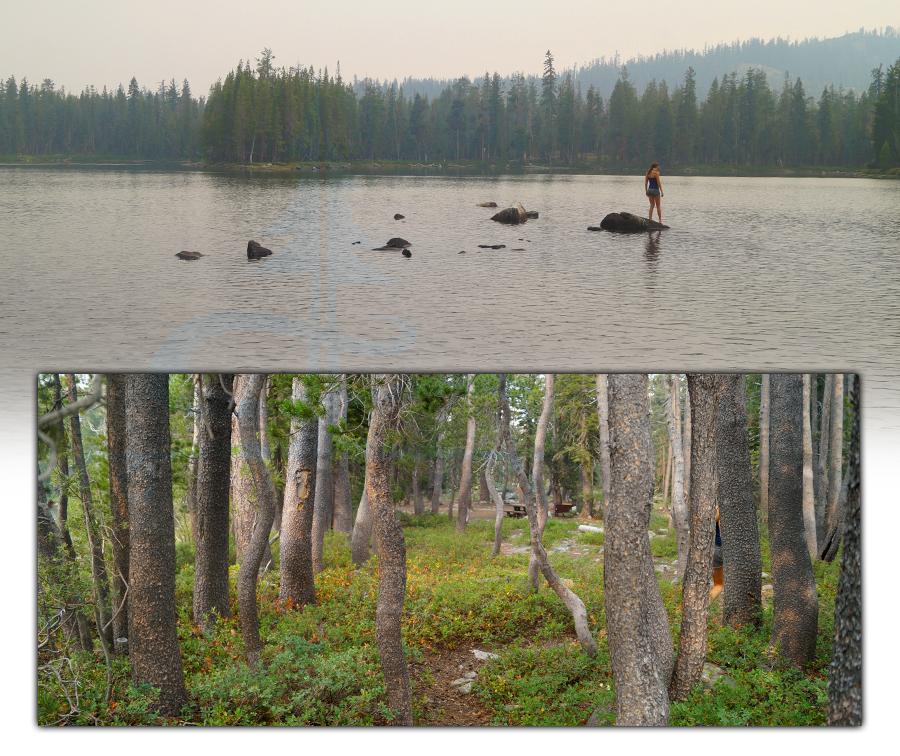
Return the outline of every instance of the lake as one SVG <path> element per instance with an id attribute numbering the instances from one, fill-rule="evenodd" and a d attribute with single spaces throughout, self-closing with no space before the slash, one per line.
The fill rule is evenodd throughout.
<path id="1" fill-rule="evenodd" d="M 586 230 L 614 210 L 647 214 L 642 176 L 407 176 L 165 170 L 126 166 L 74 167 L 0 167 L 0 215 L 3 219 L 6 274 L 1 285 L 0 337 L 5 373 L 25 366 L 33 370 L 260 370 L 277 371 L 602 371 L 771 370 L 860 372 L 869 418 L 895 439 L 900 428 L 900 243 L 900 182 L 860 179 L 667 177 L 663 168 L 663 220 L 672 228 L 652 234 L 620 235 Z M 517 201 L 540 216 L 517 227 L 488 220 L 495 211 L 476 206 L 491 200 L 502 208 Z M 396 235 L 411 241 L 411 257 L 371 250 Z M 274 250 L 272 257 L 248 262 L 245 247 L 251 238 Z M 174 256 L 183 249 L 203 253 L 198 261 L 181 261 Z M 505 244 L 504 250 L 479 249 L 479 245 Z"/>

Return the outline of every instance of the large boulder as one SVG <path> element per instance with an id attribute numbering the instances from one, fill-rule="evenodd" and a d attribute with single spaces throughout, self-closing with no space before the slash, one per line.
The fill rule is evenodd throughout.
<path id="1" fill-rule="evenodd" d="M 272 254 L 271 250 L 262 246 L 257 242 L 253 240 L 249 240 L 247 248 L 247 255 L 248 259 L 258 259 Z"/>
<path id="2" fill-rule="evenodd" d="M 670 228 L 667 226 L 649 219 L 626 212 L 619 213 L 610 213 L 602 220 L 599 227 L 590 226 L 587 230 L 603 230 L 622 233 L 639 232 L 643 232 Z"/>
<path id="3" fill-rule="evenodd" d="M 491 217 L 491 220 L 502 223 L 513 224 L 517 224 L 526 221 L 528 217 L 528 213 L 520 203 L 516 203 L 516 205 L 502 210 Z"/>

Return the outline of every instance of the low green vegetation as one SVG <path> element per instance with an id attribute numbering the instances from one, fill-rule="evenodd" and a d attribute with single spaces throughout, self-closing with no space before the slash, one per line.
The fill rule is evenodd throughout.
<path id="1" fill-rule="evenodd" d="M 52 660 L 46 649 L 40 652 L 38 683 L 39 724 L 350 725 L 386 724 L 390 718 L 376 643 L 377 557 L 360 570 L 353 567 L 346 538 L 332 531 L 326 539 L 324 572 L 317 576 L 317 605 L 297 610 L 278 603 L 277 540 L 272 549 L 277 569 L 261 575 L 258 601 L 267 670 L 255 674 L 247 668 L 237 612 L 236 566 L 232 568 L 232 617 L 220 619 L 214 632 L 204 633 L 192 618 L 193 562 L 189 548 L 179 549 L 177 578 L 178 630 L 190 703 L 179 718 L 161 719 L 153 712 L 153 689 L 131 685 L 127 658 L 114 658 L 109 681 L 101 650 Z M 427 662 L 436 653 L 478 646 L 500 655 L 481 666 L 471 693 L 488 712 L 491 725 L 582 725 L 593 713 L 601 726 L 614 724 L 615 695 L 606 636 L 603 591 L 602 534 L 578 532 L 578 519 L 550 519 L 544 536 L 553 566 L 585 603 L 599 651 L 596 659 L 585 658 L 576 642 L 570 614 L 546 585 L 533 594 L 527 580 L 528 553 L 490 558 L 494 521 L 473 519 L 463 535 L 445 515 L 402 516 L 408 550 L 408 576 L 403 631 L 408 661 L 417 662 L 413 680 L 414 713 L 418 725 L 440 724 L 439 714 L 424 709 L 424 689 L 435 682 Z M 815 564 L 820 607 L 816 659 L 801 672 L 782 664 L 766 648 L 772 625 L 772 605 L 765 606 L 761 628 L 721 626 L 721 599 L 712 606 L 707 661 L 724 673 L 712 686 L 698 686 L 688 700 L 671 705 L 673 725 L 824 725 L 826 685 L 839 561 Z M 676 642 L 680 611 L 680 588 L 663 578 L 661 588 Z M 527 542 L 526 521 L 504 518 L 503 537 L 514 546 Z M 676 558 L 674 533 L 652 538 L 654 556 L 668 562 Z M 655 511 L 651 526 L 657 532 L 666 528 L 667 518 Z M 764 571 L 768 564 L 768 542 L 763 536 Z"/>

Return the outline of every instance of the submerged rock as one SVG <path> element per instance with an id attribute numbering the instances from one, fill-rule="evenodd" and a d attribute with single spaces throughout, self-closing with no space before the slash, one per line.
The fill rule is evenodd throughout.
<path id="1" fill-rule="evenodd" d="M 501 249 L 507 247 L 504 244 L 488 245 L 481 244 L 477 247 L 484 249 L 491 249 L 496 250 Z"/>
<path id="2" fill-rule="evenodd" d="M 669 227 L 658 222 L 626 212 L 619 213 L 610 213 L 602 220 L 599 227 L 589 226 L 587 230 L 603 230 L 622 233 L 639 232 L 668 229 Z"/>
<path id="3" fill-rule="evenodd" d="M 178 258 L 186 260 L 193 260 L 198 259 L 203 256 L 200 252 L 182 251 L 174 255 Z"/>
<path id="4" fill-rule="evenodd" d="M 496 202 L 484 202 L 477 205 L 475 206 L 480 207 L 491 208 L 495 208 L 498 206 Z"/>
<path id="5" fill-rule="evenodd" d="M 403 215 L 398 213 L 393 216 L 395 221 L 396 220 L 404 219 L 406 217 Z"/>
<path id="6" fill-rule="evenodd" d="M 519 202 L 515 205 L 505 209 L 492 216 L 491 220 L 503 223 L 515 224 L 523 222 L 528 219 L 528 212 Z"/>
<path id="7" fill-rule="evenodd" d="M 374 251 L 390 251 L 407 248 L 411 246 L 411 242 L 399 237 L 393 237 L 383 246 L 375 249 Z"/>

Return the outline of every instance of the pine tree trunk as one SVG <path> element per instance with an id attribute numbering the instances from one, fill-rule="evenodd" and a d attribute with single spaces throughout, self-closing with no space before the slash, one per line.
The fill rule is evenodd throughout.
<path id="1" fill-rule="evenodd" d="M 666 413 L 674 470 L 673 478 L 672 517 L 675 525 L 678 554 L 678 561 L 675 579 L 684 579 L 689 548 L 690 536 L 689 514 L 685 502 L 684 451 L 681 445 L 681 435 L 678 420 L 680 413 L 679 389 L 677 378 L 667 374 L 665 384 L 667 398 Z"/>
<path id="2" fill-rule="evenodd" d="M 431 501 L 431 510 L 433 514 L 438 514 L 440 504 L 443 482 L 443 472 L 444 462 L 442 454 L 439 448 L 437 457 L 435 461 L 434 476 L 434 486 Z"/>
<path id="3" fill-rule="evenodd" d="M 187 503 L 190 521 L 192 543 L 196 545 L 197 535 L 197 518 L 196 511 L 198 452 L 201 421 L 200 410 L 200 375 L 194 375 L 193 379 L 192 426 L 192 442 L 191 451 L 188 461 L 188 480 Z"/>
<path id="4" fill-rule="evenodd" d="M 316 485 L 318 437 L 318 420 L 314 418 L 306 422 L 292 416 L 285 483 L 285 504 L 283 510 L 280 543 L 280 558 L 281 580 L 279 599 L 282 603 L 290 603 L 299 609 L 307 604 L 315 604 L 315 590 L 312 557 L 312 527 Z M 292 386 L 292 402 L 306 402 L 307 398 L 305 387 L 301 379 L 295 375 Z"/>
<path id="5" fill-rule="evenodd" d="M 815 475 L 819 482 L 817 487 L 820 493 L 820 497 L 816 501 L 817 534 L 819 538 L 819 551 L 821 551 L 822 540 L 827 528 L 827 515 L 828 507 L 827 503 L 828 487 L 827 465 L 830 445 L 828 440 L 831 421 L 831 410 L 833 391 L 834 374 L 825 374 L 823 397 L 823 408 L 820 420 L 819 455 L 816 461 Z"/>
<path id="6" fill-rule="evenodd" d="M 715 527 L 715 511 L 717 499 L 718 473 L 716 439 L 718 397 L 722 376 L 703 374 L 689 374 L 687 378 L 691 393 L 692 429 L 692 476 L 691 480 L 690 545 L 682 592 L 682 617 L 678 655 L 669 691 L 672 700 L 684 700 L 700 680 L 706 655 L 708 634 L 709 599 Z"/>
<path id="7" fill-rule="evenodd" d="M 334 507 L 334 518 L 333 522 L 335 530 L 349 537 L 353 528 L 352 514 L 351 485 L 349 473 L 349 457 L 346 449 L 335 462 L 333 473 Z M 346 424 L 348 406 L 347 379 L 346 374 L 342 378 L 341 387 L 337 399 L 336 419 L 340 420 L 342 425 Z"/>
<path id="8" fill-rule="evenodd" d="M 596 378 L 598 405 L 598 417 L 600 448 L 600 458 L 602 481 L 602 495 L 603 517 L 605 520 L 605 513 L 610 494 L 610 467 L 608 394 L 607 383 L 608 378 L 607 374 L 598 374 Z"/>
<path id="9" fill-rule="evenodd" d="M 467 414 L 468 412 L 466 443 L 462 464 L 456 527 L 456 532 L 461 533 L 465 531 L 468 518 L 468 509 L 471 503 L 472 477 L 472 470 L 475 434 L 475 421 L 472 400 L 474 393 L 474 374 L 469 374 L 468 379 L 467 402 Z"/>
<path id="10" fill-rule="evenodd" d="M 841 488 L 842 474 L 843 418 L 844 409 L 843 394 L 843 375 L 838 374 L 834 376 L 833 387 L 831 422 L 829 437 L 830 450 L 829 455 L 828 490 L 828 526 L 825 530 L 831 530 L 837 523 L 838 500 Z"/>
<path id="11" fill-rule="evenodd" d="M 401 397 L 404 387 L 401 375 L 376 375 L 377 384 L 373 390 L 374 405 L 369 427 L 366 450 L 366 489 L 374 515 L 374 528 L 379 552 L 378 598 L 376 613 L 376 635 L 382 671 L 395 725 L 412 726 L 411 686 L 408 667 L 401 641 L 401 625 L 406 583 L 406 547 L 402 529 L 395 513 L 390 481 L 390 449 L 387 445 L 389 432 L 396 427 L 401 406 Z"/>
<path id="12" fill-rule="evenodd" d="M 818 608 L 815 578 L 807 549 L 802 514 L 802 380 L 800 375 L 778 374 L 772 376 L 771 396 L 772 452 L 769 519 L 770 553 L 774 591 L 774 622 L 770 648 L 780 643 L 783 657 L 799 668 L 811 661 L 815 654 Z"/>
<path id="13" fill-rule="evenodd" d="M 492 475 L 495 456 L 501 449 L 499 444 L 488 461 L 485 474 L 486 484 L 495 507 L 494 542 L 492 553 L 492 559 L 500 555 L 502 539 L 502 524 L 504 516 L 504 506 L 503 501 L 494 483 Z"/>
<path id="14" fill-rule="evenodd" d="M 312 526 L 312 560 L 314 573 L 318 574 L 324 569 L 323 554 L 325 533 L 330 527 L 329 502 L 333 500 L 331 473 L 331 455 L 332 439 L 327 427 L 333 420 L 334 395 L 329 393 L 321 397 L 325 410 L 325 415 L 319 419 L 315 497 Z"/>
<path id="15" fill-rule="evenodd" d="M 768 522 L 769 494 L 770 450 L 770 416 L 771 394 L 771 374 L 761 374 L 760 424 L 760 443 L 759 460 L 760 482 L 760 510 L 763 524 Z"/>
<path id="16" fill-rule="evenodd" d="M 744 375 L 720 375 L 716 453 L 718 472 L 718 502 L 724 564 L 724 620 L 729 626 L 749 625 L 760 626 L 762 620 L 761 587 L 761 553 L 754 497 L 749 441 L 749 421 L 746 403 L 746 380 Z"/>
<path id="17" fill-rule="evenodd" d="M 254 484 L 258 509 L 258 514 L 238 576 L 237 587 L 241 624 L 248 666 L 255 669 L 266 667 L 262 659 L 263 646 L 259 633 L 256 592 L 258 575 L 268 548 L 268 541 L 274 516 L 275 491 L 262 456 L 259 433 L 259 400 L 267 375 L 250 375 L 237 409 L 242 449 Z"/>
<path id="18" fill-rule="evenodd" d="M 168 374 L 143 374 L 128 376 L 126 390 L 126 462 L 128 486 L 127 492 L 130 530 L 129 655 L 133 684 L 147 683 L 160 689 L 158 703 L 160 712 L 166 716 L 177 716 L 188 700 L 176 623 L 175 578 L 176 555 L 171 473 Z"/>
<path id="19" fill-rule="evenodd" d="M 213 630 L 216 620 L 215 614 L 226 620 L 231 616 L 229 589 L 229 475 L 232 445 L 232 422 L 231 403 L 234 379 L 232 373 L 209 376 L 202 401 L 204 414 L 208 426 L 201 429 L 198 457 L 197 514 L 197 531 L 193 604 L 194 621 L 207 630 Z"/>
<path id="20" fill-rule="evenodd" d="M 860 484 L 861 472 L 860 449 L 860 423 L 859 376 L 854 376 L 848 388 L 852 414 L 851 441 L 847 474 L 848 484 L 843 553 L 835 603 L 831 661 L 828 678 L 828 700 L 826 715 L 828 725 L 862 725 L 862 662 L 861 553 L 861 503 Z"/>
<path id="21" fill-rule="evenodd" d="M 539 533 L 542 538 L 548 516 L 548 503 L 543 484 L 543 476 L 546 435 L 553 404 L 555 383 L 555 374 L 545 374 L 544 379 L 544 396 L 541 414 L 538 421 L 535 437 L 535 446 L 533 464 L 533 477 L 537 506 L 537 520 L 539 528 Z"/>
<path id="22" fill-rule="evenodd" d="M 802 427 L 802 445 L 803 459 L 802 482 L 802 508 L 807 548 L 811 558 L 816 558 L 818 553 L 817 546 L 814 495 L 811 423 L 809 410 L 810 402 L 810 374 L 804 374 L 802 378 L 802 403 L 803 414 Z"/>
<path id="23" fill-rule="evenodd" d="M 606 511 L 604 565 L 604 600 L 606 612 L 609 649 L 616 696 L 616 724 L 628 726 L 640 725 L 665 726 L 669 725 L 669 702 L 667 690 L 671 668 L 666 669 L 664 637 L 656 635 L 652 617 L 656 612 L 652 584 L 647 580 L 646 563 L 652 560 L 648 532 L 654 481 L 650 434 L 648 380 L 647 375 L 626 375 L 611 374 L 608 378 L 610 439 L 610 498 Z M 657 594 L 660 587 L 653 577 Z"/>

